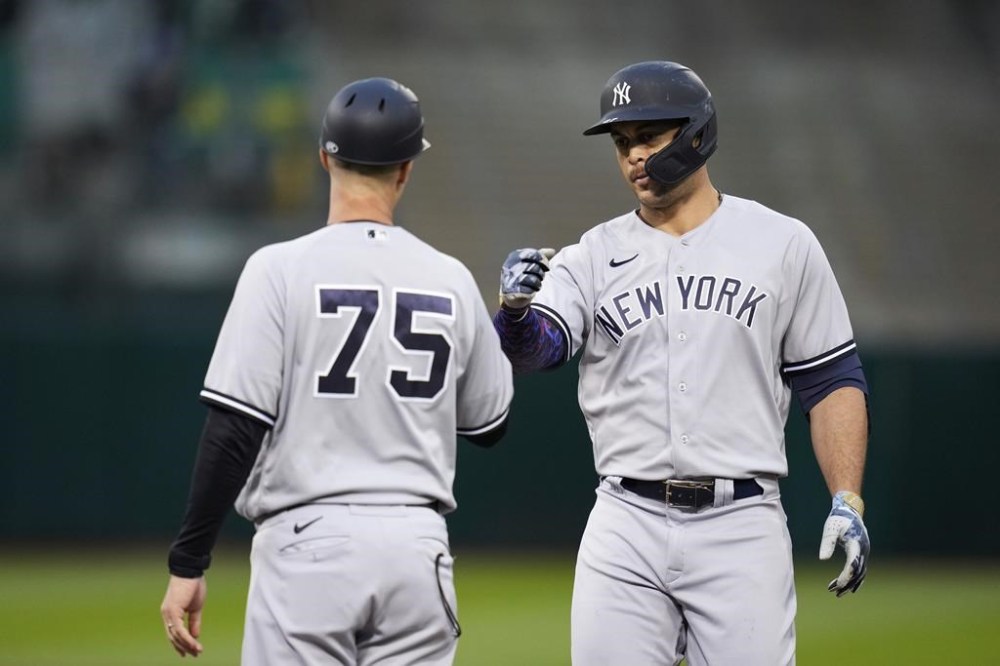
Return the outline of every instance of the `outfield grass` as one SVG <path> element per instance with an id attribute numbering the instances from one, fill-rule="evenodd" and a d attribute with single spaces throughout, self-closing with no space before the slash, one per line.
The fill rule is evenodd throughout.
<path id="1" fill-rule="evenodd" d="M 834 566 L 799 561 L 797 574 L 799 592 L 798 663 L 808 666 L 847 665 L 1000 664 L 1000 563 L 976 564 L 945 562 L 914 564 L 877 562 L 860 594 L 837 599 L 824 590 Z M 166 579 L 161 551 L 141 551 L 115 555 L 94 551 L 5 549 L 0 555 L 0 666 L 155 666 L 182 663 L 164 640 L 158 610 Z M 456 662 L 461 666 L 568 665 L 568 620 L 573 556 L 464 553 L 457 551 L 456 573 L 463 633 Z M 204 666 L 237 664 L 248 570 L 245 551 L 226 551 L 219 554 L 209 576 L 209 596 L 205 614 L 203 640 L 206 652 L 195 663 Z"/>

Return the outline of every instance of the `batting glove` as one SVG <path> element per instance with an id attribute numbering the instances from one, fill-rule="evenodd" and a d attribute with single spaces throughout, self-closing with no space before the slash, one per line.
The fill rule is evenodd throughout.
<path id="1" fill-rule="evenodd" d="M 540 288 L 545 274 L 549 269 L 549 260 L 555 255 L 555 250 L 550 248 L 541 249 L 521 249 L 511 252 L 507 257 L 502 267 L 501 274 L 500 301 L 502 305 L 511 310 L 521 310 L 527 308 Z"/>
<path id="2" fill-rule="evenodd" d="M 838 598 L 849 591 L 853 593 L 859 589 L 866 577 L 870 545 L 869 537 L 862 519 L 865 504 L 857 494 L 846 491 L 839 491 L 833 498 L 832 509 L 824 525 L 819 556 L 822 561 L 831 558 L 837 543 L 845 550 L 847 560 L 844 568 L 838 577 L 829 583 L 828 590 L 835 592 Z"/>

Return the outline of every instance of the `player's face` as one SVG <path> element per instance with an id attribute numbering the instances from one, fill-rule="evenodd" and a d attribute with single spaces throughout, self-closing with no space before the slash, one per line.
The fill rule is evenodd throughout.
<path id="1" fill-rule="evenodd" d="M 616 151 L 618 162 L 626 181 L 635 193 L 641 204 L 648 205 L 656 205 L 668 194 L 671 188 L 650 178 L 645 169 L 645 163 L 648 158 L 668 145 L 676 136 L 680 128 L 677 123 L 668 121 L 636 121 L 617 124 L 610 132 Z"/>

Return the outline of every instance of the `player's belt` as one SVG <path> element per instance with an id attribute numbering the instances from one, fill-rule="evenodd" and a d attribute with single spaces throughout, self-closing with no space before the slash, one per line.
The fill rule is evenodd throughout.
<path id="1" fill-rule="evenodd" d="M 715 503 L 715 480 L 700 481 L 686 480 L 650 481 L 622 478 L 621 487 L 644 497 L 662 502 L 671 507 L 688 508 L 701 508 Z M 763 488 L 753 479 L 735 479 L 733 483 L 733 501 L 763 494 Z"/>

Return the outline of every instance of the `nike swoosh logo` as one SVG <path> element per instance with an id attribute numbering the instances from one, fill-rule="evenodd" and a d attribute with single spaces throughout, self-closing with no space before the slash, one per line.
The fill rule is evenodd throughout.
<path id="1" fill-rule="evenodd" d="M 301 525 L 297 524 L 293 525 L 293 530 L 295 534 L 298 534 L 313 524 L 320 520 L 324 516 L 320 516 Z"/>
<path id="2" fill-rule="evenodd" d="M 636 254 L 629 258 L 621 261 L 617 261 L 613 259 L 609 262 L 609 266 L 613 268 L 626 264 L 632 261 L 638 257 L 638 252 Z"/>

